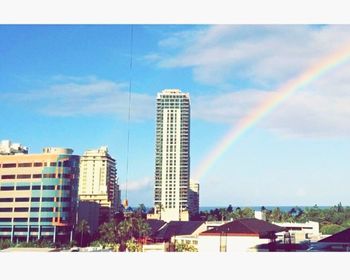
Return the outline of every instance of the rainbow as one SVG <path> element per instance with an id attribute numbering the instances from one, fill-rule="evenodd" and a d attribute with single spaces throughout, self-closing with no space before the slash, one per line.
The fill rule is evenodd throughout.
<path id="1" fill-rule="evenodd" d="M 234 125 L 232 127 L 200 163 L 194 173 L 193 177 L 195 181 L 199 181 L 226 150 L 242 136 L 247 131 L 254 126 L 264 117 L 293 94 L 299 90 L 313 82 L 325 73 L 331 70 L 337 66 L 346 62 L 350 57 L 350 44 L 339 50 L 326 57 L 317 63 L 313 65 L 304 72 L 294 79 L 290 80 L 275 92 L 273 92 L 260 104 L 241 119 Z"/>

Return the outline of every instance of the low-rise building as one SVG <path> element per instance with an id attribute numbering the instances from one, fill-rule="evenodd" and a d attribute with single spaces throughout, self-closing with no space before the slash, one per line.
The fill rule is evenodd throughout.
<path id="1" fill-rule="evenodd" d="M 279 240 L 283 242 L 284 243 L 299 243 L 307 241 L 314 242 L 319 240 L 321 236 L 320 237 L 319 226 L 319 222 L 309 221 L 305 223 L 286 223 L 288 222 L 282 223 L 272 223 L 274 224 L 285 228 L 286 232 L 287 233 L 279 233 L 277 236 L 277 240 Z"/>
<path id="2" fill-rule="evenodd" d="M 253 218 L 248 218 L 244 219 L 240 219 L 229 222 L 222 225 L 200 233 L 198 237 L 198 252 L 237 252 L 256 251 L 256 246 L 261 244 L 274 243 L 276 238 L 276 233 L 284 231 L 284 228 L 278 226 L 264 221 Z"/>

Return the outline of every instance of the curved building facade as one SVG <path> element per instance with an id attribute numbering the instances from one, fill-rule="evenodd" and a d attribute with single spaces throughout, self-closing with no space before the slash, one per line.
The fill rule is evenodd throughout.
<path id="1" fill-rule="evenodd" d="M 71 238 L 76 218 L 78 185 L 79 175 L 79 156 L 73 155 L 72 149 L 50 148 L 44 148 L 43 154 L 26 154 L 0 155 L 0 238 L 4 238 L 11 239 L 12 242 L 21 241 L 31 241 L 39 239 L 46 239 L 54 242 L 58 241 L 63 242 L 68 242 Z"/>

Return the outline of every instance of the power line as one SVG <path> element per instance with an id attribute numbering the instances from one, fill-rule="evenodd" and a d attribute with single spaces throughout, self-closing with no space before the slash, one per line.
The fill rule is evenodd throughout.
<path id="1" fill-rule="evenodd" d="M 131 110 L 131 102 L 132 82 L 132 68 L 133 48 L 133 25 L 131 25 L 130 30 L 130 56 L 129 75 L 129 87 L 128 106 L 128 113 L 127 132 L 127 148 L 126 167 L 126 174 L 125 193 L 125 199 L 127 202 L 128 188 L 128 180 L 129 160 L 129 154 L 130 134 L 130 130 Z"/>

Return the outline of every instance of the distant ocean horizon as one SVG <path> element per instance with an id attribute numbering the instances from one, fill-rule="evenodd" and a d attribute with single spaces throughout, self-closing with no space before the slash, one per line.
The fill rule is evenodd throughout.
<path id="1" fill-rule="evenodd" d="M 303 210 L 305 210 L 305 208 L 311 208 L 315 206 L 316 205 L 310 205 L 306 206 L 263 206 L 266 208 L 264 209 L 273 210 L 276 208 L 278 208 L 283 212 L 287 212 L 291 210 L 293 208 L 298 207 Z M 225 209 L 229 206 L 202 206 L 204 207 L 199 207 L 199 210 L 202 211 L 208 211 L 213 210 L 217 208 L 220 209 L 225 208 Z M 254 210 L 254 211 L 258 211 L 261 210 L 262 206 L 236 206 L 232 205 L 233 210 L 234 210 L 238 207 L 242 209 L 245 208 L 250 208 Z M 327 206 L 323 205 L 321 206 L 317 205 L 318 208 L 323 209 L 328 209 L 332 207 L 334 207 L 334 205 L 331 205 Z M 345 207 L 347 206 L 342 205 Z"/>
<path id="2" fill-rule="evenodd" d="M 296 206 L 263 206 L 266 208 L 264 209 L 273 210 L 278 207 L 282 212 L 287 212 L 291 210 L 293 208 L 298 207 L 302 209 L 303 210 L 305 210 L 305 208 L 311 208 L 315 206 L 315 205 L 299 206 L 295 205 Z M 198 211 L 208 211 L 218 209 L 227 209 L 228 206 L 200 206 Z M 232 205 L 233 210 L 234 210 L 238 207 L 242 209 L 245 208 L 250 208 L 254 210 L 255 211 L 260 211 L 262 206 L 238 206 Z M 332 207 L 334 207 L 334 205 L 316 205 L 320 210 L 321 209 L 328 209 Z M 153 207 L 150 207 L 146 206 L 147 211 Z M 135 209 L 139 207 L 137 206 L 133 207 L 133 206 L 130 208 Z M 341 205 L 344 207 L 349 207 L 346 205 Z"/>

